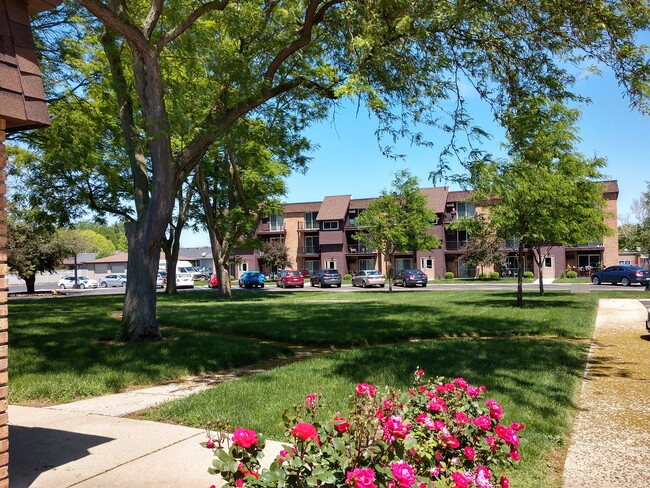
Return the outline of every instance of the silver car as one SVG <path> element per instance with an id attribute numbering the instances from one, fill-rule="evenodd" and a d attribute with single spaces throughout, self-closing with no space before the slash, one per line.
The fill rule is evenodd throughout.
<path id="1" fill-rule="evenodd" d="M 181 272 L 176 274 L 176 288 L 194 288 L 194 282 L 193 277 L 191 273 L 185 273 Z"/>
<path id="2" fill-rule="evenodd" d="M 82 289 L 89 288 L 98 288 L 98 282 L 85 276 L 78 276 L 77 279 L 78 284 L 78 288 Z M 67 276 L 58 280 L 58 287 L 62 289 L 74 288 L 75 284 L 75 276 Z"/>
<path id="3" fill-rule="evenodd" d="M 374 270 L 366 270 L 358 272 L 353 278 L 352 281 L 352 287 L 360 286 L 363 288 L 375 286 L 384 287 L 386 281 L 385 277 L 381 272 Z"/>
<path id="4" fill-rule="evenodd" d="M 109 287 L 126 287 L 127 275 L 125 274 L 109 274 L 100 280 L 99 285 L 104 288 Z"/>

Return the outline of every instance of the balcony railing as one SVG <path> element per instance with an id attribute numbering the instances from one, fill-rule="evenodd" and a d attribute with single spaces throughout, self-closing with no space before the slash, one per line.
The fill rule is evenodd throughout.
<path id="1" fill-rule="evenodd" d="M 286 228 L 284 223 L 273 223 L 267 222 L 269 223 L 263 223 L 258 226 L 257 232 L 272 233 L 282 233 L 286 232 Z"/>
<path id="2" fill-rule="evenodd" d="M 445 249 L 449 251 L 460 251 L 467 242 L 467 240 L 446 240 L 445 243 Z"/>
<path id="3" fill-rule="evenodd" d="M 298 249 L 298 254 L 301 255 L 316 255 L 320 254 L 320 246 L 314 245 L 310 245 L 312 246 L 299 246 Z"/>
<path id="4" fill-rule="evenodd" d="M 353 254 L 374 254 L 375 250 L 371 247 L 365 245 L 357 244 L 358 245 L 354 245 L 348 246 L 348 253 Z"/>
<path id="5" fill-rule="evenodd" d="M 312 230 L 320 230 L 319 223 L 317 222 L 298 221 L 298 229 L 299 231 Z"/>

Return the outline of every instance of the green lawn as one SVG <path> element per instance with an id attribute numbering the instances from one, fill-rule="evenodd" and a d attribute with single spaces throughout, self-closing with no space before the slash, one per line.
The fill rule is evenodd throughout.
<path id="1" fill-rule="evenodd" d="M 515 308 L 515 291 L 467 291 L 451 290 L 410 293 L 342 293 L 336 292 L 236 293 L 232 301 L 218 300 L 213 292 L 183 293 L 173 297 L 159 295 L 158 315 L 165 340 L 157 344 L 132 345 L 113 342 L 119 326 L 114 314 L 120 310 L 122 297 L 83 297 L 10 301 L 10 401 L 28 403 L 61 402 L 248 364 L 261 360 L 291 354 L 288 346 L 316 346 L 329 353 L 284 366 L 259 375 L 219 385 L 210 390 L 144 413 L 146 418 L 202 427 L 219 417 L 234 425 L 258 429 L 271 438 L 282 439 L 281 418 L 282 411 L 314 391 L 325 395 L 325 415 L 345 409 L 348 395 L 357 381 L 405 388 L 414 368 L 419 365 L 432 375 L 463 376 L 473 383 L 487 385 L 489 394 L 503 404 L 508 421 L 524 422 L 523 461 L 511 475 L 514 486 L 559 486 L 562 454 L 576 410 L 575 404 L 584 368 L 599 297 L 648 298 L 644 291 L 594 292 L 584 295 L 548 291 L 544 298 L 526 291 L 524 309 Z"/>

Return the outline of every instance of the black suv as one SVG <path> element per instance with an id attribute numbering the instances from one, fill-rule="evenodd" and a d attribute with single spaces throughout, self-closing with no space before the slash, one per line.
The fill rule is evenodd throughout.
<path id="1" fill-rule="evenodd" d="M 342 277 L 338 270 L 334 269 L 320 269 L 312 274 L 310 278 L 310 282 L 311 286 L 316 286 L 325 287 L 334 286 L 341 287 Z"/>

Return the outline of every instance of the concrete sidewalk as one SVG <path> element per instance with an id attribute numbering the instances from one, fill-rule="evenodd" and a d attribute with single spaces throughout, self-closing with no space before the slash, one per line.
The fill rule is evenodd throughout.
<path id="1" fill-rule="evenodd" d="M 207 440 L 205 430 L 161 423 L 121 418 L 131 413 L 208 388 L 211 383 L 191 382 L 163 385 L 136 391 L 100 397 L 44 408 L 26 407 L 14 405 L 9 406 L 9 442 L 10 450 L 9 467 L 11 488 L 61 488 L 70 487 L 91 488 L 138 487 L 149 486 L 183 488 L 205 488 L 224 485 L 221 478 L 206 471 L 212 466 L 213 452 L 199 445 Z M 270 463 L 281 448 L 279 443 L 268 441 L 264 460 Z"/>

